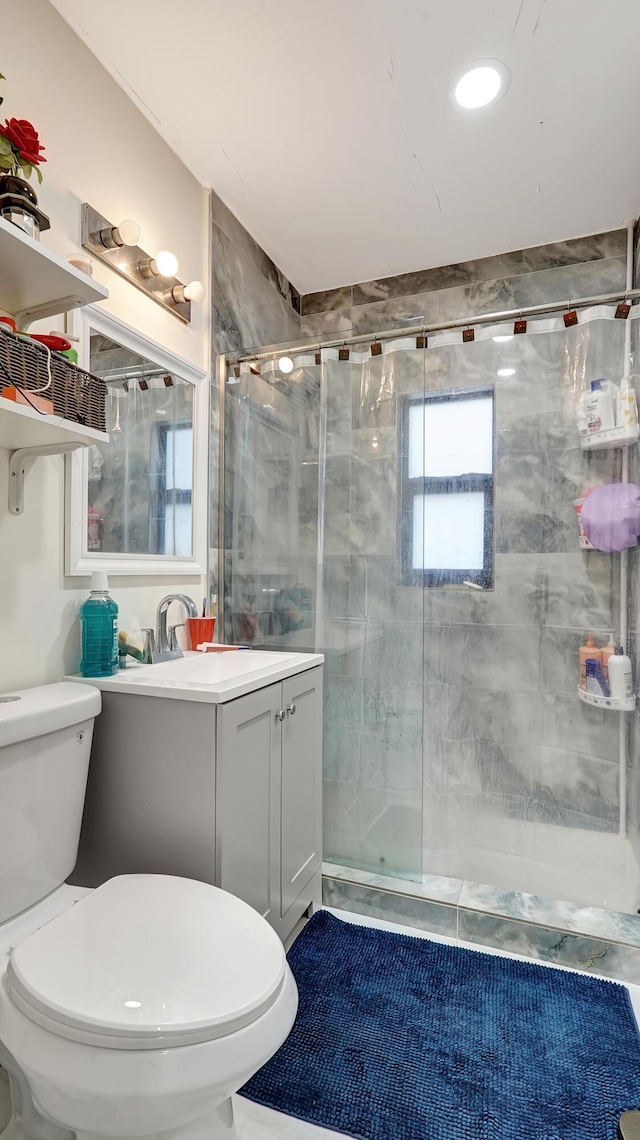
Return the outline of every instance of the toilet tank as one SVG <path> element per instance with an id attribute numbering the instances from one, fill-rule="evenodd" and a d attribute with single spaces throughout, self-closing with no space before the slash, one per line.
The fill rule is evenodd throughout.
<path id="1" fill-rule="evenodd" d="M 101 708 L 101 691 L 85 685 L 63 682 L 20 691 L 0 697 L 0 923 L 12 918 L 50 893 L 68 877 L 76 862 L 94 722 Z"/>

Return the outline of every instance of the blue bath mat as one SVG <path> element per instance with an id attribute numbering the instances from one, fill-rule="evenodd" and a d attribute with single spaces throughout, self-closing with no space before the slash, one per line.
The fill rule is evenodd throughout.
<path id="1" fill-rule="evenodd" d="M 299 1012 L 293 1030 L 282 1048 L 240 1091 L 250 1099 L 303 1120 L 364 1140 L 615 1140 L 617 1120 L 623 1111 L 640 1106 L 640 1040 L 627 989 L 615 983 L 344 922 L 321 910 L 308 923 L 290 950 L 289 961 L 299 988 Z"/>

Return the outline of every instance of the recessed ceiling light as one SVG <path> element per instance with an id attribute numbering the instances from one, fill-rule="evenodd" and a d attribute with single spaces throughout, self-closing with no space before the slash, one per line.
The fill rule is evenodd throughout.
<path id="1" fill-rule="evenodd" d="M 483 60 L 475 63 L 454 79 L 452 86 L 453 103 L 458 107 L 467 110 L 477 110 L 494 102 L 505 93 L 508 83 L 509 74 L 505 66 L 498 61 L 492 60 Z"/>
<path id="2" fill-rule="evenodd" d="M 501 377 L 509 377 L 515 375 L 517 369 L 513 368 L 502 368 L 497 371 L 497 375 Z"/>
<path id="3" fill-rule="evenodd" d="M 502 343 L 507 342 L 513 339 L 513 334 L 505 334 L 503 335 L 497 335 L 492 338 L 494 342 L 498 343 Z"/>

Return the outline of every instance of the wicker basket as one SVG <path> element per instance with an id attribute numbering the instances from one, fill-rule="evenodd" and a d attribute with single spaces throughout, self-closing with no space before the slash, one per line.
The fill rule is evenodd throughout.
<path id="1" fill-rule="evenodd" d="M 50 352 L 52 387 L 46 394 L 53 400 L 54 412 L 65 419 L 105 432 L 106 385 L 104 381 L 70 363 L 66 358 L 55 352 Z M 44 387 L 48 382 L 47 352 L 39 342 L 27 340 L 10 332 L 4 332 L 0 323 L 0 389 L 11 385 L 28 392 Z"/>

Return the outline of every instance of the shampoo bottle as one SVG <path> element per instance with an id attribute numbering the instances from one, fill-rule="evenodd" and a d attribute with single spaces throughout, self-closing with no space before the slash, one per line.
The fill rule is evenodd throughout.
<path id="1" fill-rule="evenodd" d="M 579 651 L 579 684 L 582 689 L 586 689 L 586 669 L 585 667 L 587 659 L 595 659 L 599 665 L 601 662 L 601 650 L 595 646 L 592 633 L 588 633 L 585 645 L 580 646 Z"/>
<path id="2" fill-rule="evenodd" d="M 101 571 L 92 572 L 90 596 L 81 606 L 80 611 L 82 646 L 80 669 L 81 674 L 86 677 L 101 677 L 113 675 L 118 670 L 118 606 L 109 594 L 107 574 Z"/>
<path id="3" fill-rule="evenodd" d="M 620 389 L 617 396 L 616 421 L 616 426 L 620 428 L 627 428 L 636 426 L 638 423 L 638 411 L 636 397 L 632 382 L 632 377 L 628 375 L 623 378 Z"/>
<path id="4" fill-rule="evenodd" d="M 586 422 L 586 435 L 592 435 L 600 431 L 608 430 L 615 427 L 615 397 L 617 390 L 614 385 L 603 379 L 591 381 L 591 391 L 586 394 L 584 407 Z"/>
<path id="5" fill-rule="evenodd" d="M 608 664 L 610 657 L 615 654 L 616 648 L 613 638 L 613 634 L 611 634 L 609 641 L 606 646 L 601 649 L 601 664 L 604 675 L 608 682 Z"/>
<path id="6" fill-rule="evenodd" d="M 610 696 L 617 699 L 626 699 L 633 697 L 634 693 L 631 661 L 629 657 L 625 655 L 622 648 L 618 648 L 609 660 L 608 668 Z"/>

